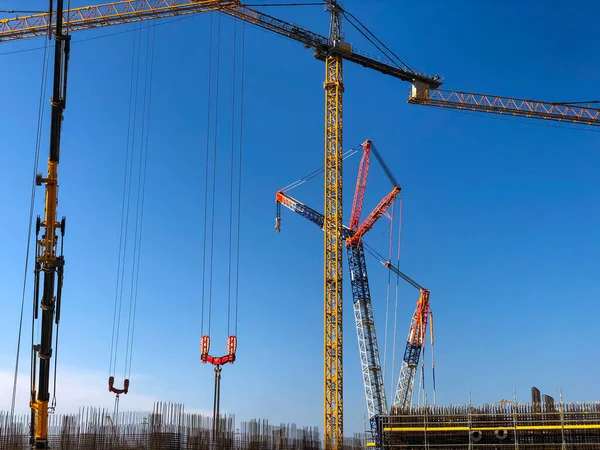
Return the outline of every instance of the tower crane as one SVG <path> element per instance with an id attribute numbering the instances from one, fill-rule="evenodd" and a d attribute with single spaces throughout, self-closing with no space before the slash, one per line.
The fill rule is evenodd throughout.
<path id="1" fill-rule="evenodd" d="M 438 75 L 431 77 L 417 72 L 405 65 L 384 62 L 362 55 L 343 39 L 342 20 L 343 10 L 336 0 L 325 1 L 330 15 L 330 28 L 328 38 L 318 34 L 244 6 L 239 0 L 124 0 L 103 4 L 71 9 L 63 17 L 73 31 L 210 11 L 217 11 L 303 43 L 307 47 L 312 48 L 314 57 L 325 62 L 326 72 L 324 85 L 325 95 L 325 111 L 324 236 L 324 439 L 325 449 L 337 449 L 343 446 L 343 392 L 342 347 L 343 343 L 342 312 L 342 156 L 343 60 L 348 61 L 411 83 L 417 82 L 436 90 L 443 82 Z M 51 23 L 56 22 L 56 12 L 0 20 L 0 42 L 46 35 Z"/>

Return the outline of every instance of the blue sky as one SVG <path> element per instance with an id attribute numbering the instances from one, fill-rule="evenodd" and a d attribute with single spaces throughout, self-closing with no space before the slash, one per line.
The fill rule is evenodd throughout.
<path id="1" fill-rule="evenodd" d="M 532 384 L 557 398 L 561 388 L 567 400 L 598 400 L 599 351 L 597 257 L 600 247 L 598 134 L 589 128 L 406 105 L 409 84 L 345 64 L 344 143 L 346 150 L 371 138 L 402 185 L 404 204 L 401 268 L 430 290 L 436 333 L 437 402 L 465 403 L 471 389 L 474 402 L 493 402 L 516 395 L 526 401 Z M 282 233 L 274 233 L 274 192 L 323 164 L 323 65 L 298 43 L 246 26 L 243 175 L 238 361 L 223 370 L 222 408 L 243 418 L 260 417 L 322 427 L 322 232 L 289 211 L 283 211 Z M 121 400 L 121 409 L 147 408 L 153 400 L 175 400 L 194 410 L 209 411 L 212 405 L 213 372 L 199 361 L 207 96 L 208 14 L 157 25 L 146 197 L 131 393 Z M 58 409 L 93 404 L 112 405 L 112 396 L 106 392 L 118 248 L 133 33 L 111 34 L 134 29 L 129 25 L 74 34 L 61 157 L 59 214 L 68 216 L 64 300 L 60 336 Z M 345 2 L 345 6 L 413 68 L 445 76 L 444 88 L 554 101 L 594 101 L 600 66 L 595 28 L 599 7 L 592 2 L 511 1 L 500 3 L 434 0 L 416 7 L 406 2 Z M 0 332 L 1 408 L 7 408 L 14 360 L 26 241 L 32 162 L 35 144 L 42 50 L 18 52 L 43 46 L 43 39 L 3 44 L 0 49 L 4 112 L 0 125 L 2 148 L 4 268 L 0 273 Z M 228 162 L 231 140 L 232 20 L 222 18 L 219 148 L 212 329 L 213 352 L 224 351 L 227 329 Z M 362 430 L 365 405 L 349 289 L 345 287 L 345 421 L 347 433 Z M 368 263 L 380 348 L 384 346 L 387 271 L 371 258 Z M 329 26 L 322 7 L 268 9 L 269 13 L 325 34 Z M 405 286 L 400 292 L 396 377 L 408 326 L 418 293 Z M 289 193 L 322 211 L 322 180 L 318 178 Z M 374 162 L 365 208 L 370 210 L 390 187 Z M 358 157 L 345 165 L 345 214 L 348 219 Z M 22 384 L 27 385 L 30 291 L 26 298 Z M 382 253 L 387 251 L 386 225 L 380 223 L 367 240 Z M 366 41 L 346 25 L 347 37 L 356 48 L 375 53 Z M 45 172 L 49 118 L 46 114 L 40 167 Z M 35 213 L 43 214 L 43 191 L 38 189 Z M 21 410 L 28 408 L 26 387 L 19 392 Z M 5 0 L 1 6 L 14 9 L 17 3 Z"/>

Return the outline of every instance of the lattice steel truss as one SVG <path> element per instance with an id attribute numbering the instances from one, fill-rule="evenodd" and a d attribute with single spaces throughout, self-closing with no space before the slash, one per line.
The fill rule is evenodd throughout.
<path id="1" fill-rule="evenodd" d="M 600 126 L 600 109 L 560 103 L 556 103 L 488 95 L 464 92 L 434 89 L 430 89 L 417 83 L 410 90 L 408 103 L 435 106 L 445 108 L 460 109 L 522 117 L 569 122 L 596 126 Z"/>
<path id="2" fill-rule="evenodd" d="M 364 385 L 368 416 L 372 429 L 375 430 L 377 426 L 377 417 L 388 412 L 377 341 L 376 337 L 374 320 L 363 243 L 359 242 L 346 247 L 350 273 L 353 304 L 361 366 L 361 371 Z"/>

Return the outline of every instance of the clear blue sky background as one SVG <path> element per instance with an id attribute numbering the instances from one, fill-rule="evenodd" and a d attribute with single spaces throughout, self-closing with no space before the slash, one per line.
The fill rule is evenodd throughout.
<path id="1" fill-rule="evenodd" d="M 589 128 L 425 108 L 406 104 L 409 85 L 366 69 L 345 64 L 344 145 L 346 149 L 372 138 L 403 187 L 404 215 L 401 268 L 431 290 L 431 302 L 436 315 L 437 402 L 465 403 L 471 389 L 474 402 L 495 402 L 513 394 L 526 401 L 532 384 L 557 398 L 561 387 L 567 400 L 598 399 L 600 286 L 598 282 L 600 170 L 599 135 Z M 238 362 L 223 371 L 222 408 L 243 418 L 260 417 L 322 427 L 322 232 L 292 213 L 284 210 L 282 233 L 274 233 L 275 191 L 323 164 L 323 65 L 299 44 L 248 26 L 246 32 L 243 188 Z M 121 409 L 135 408 L 137 397 L 184 402 L 188 408 L 207 411 L 212 407 L 213 375 L 211 368 L 200 363 L 202 242 L 207 101 L 208 14 L 157 25 L 148 172 L 138 308 L 131 391 L 121 402 Z M 111 403 L 105 379 L 108 372 L 128 110 L 132 32 L 89 40 L 134 28 L 130 25 L 74 34 L 60 169 L 60 215 L 68 216 L 64 297 L 59 363 L 77 380 L 79 372 L 98 374 L 75 403 L 87 404 L 93 393 Z M 555 101 L 597 100 L 600 65 L 596 29 L 599 9 L 595 2 L 528 1 L 484 2 L 435 0 L 420 4 L 393 1 L 363 2 L 349 0 L 344 4 L 410 65 L 425 72 L 444 74 L 446 88 Z M 43 46 L 43 39 L 1 44 L 3 111 L 0 127 L 2 142 L 3 269 L 0 273 L 0 367 L 6 375 L 13 368 L 26 242 L 32 159 L 34 155 L 42 50 L 12 53 Z M 218 201 L 212 328 L 213 353 L 224 352 L 227 329 L 228 170 L 231 135 L 232 20 L 222 18 Z M 345 289 L 345 432 L 362 430 L 365 405 L 348 284 Z M 379 343 L 383 350 L 387 272 L 374 259 L 368 260 Z M 326 35 L 329 23 L 322 7 L 270 8 L 268 12 Z M 400 293 L 396 378 L 409 322 L 418 293 L 405 287 Z M 319 178 L 290 193 L 322 211 L 322 182 Z M 373 168 L 365 210 L 371 208 L 390 188 L 379 169 Z M 348 217 L 358 161 L 356 157 L 346 165 L 345 212 Z M 379 226 L 368 241 L 384 254 L 387 250 L 386 225 Z M 27 377 L 30 291 L 26 300 L 23 376 Z M 368 42 L 347 26 L 347 38 L 358 48 L 374 53 Z M 40 166 L 44 173 L 48 146 L 46 125 Z M 43 191 L 39 187 L 35 212 L 43 214 Z M 2 0 L 1 7 L 17 8 L 15 1 Z M 10 385 L 0 387 L 6 401 Z M 64 385 L 61 398 L 71 395 Z"/>

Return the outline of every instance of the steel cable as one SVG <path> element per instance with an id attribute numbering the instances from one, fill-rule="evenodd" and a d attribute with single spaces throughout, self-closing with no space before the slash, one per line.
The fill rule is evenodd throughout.
<path id="1" fill-rule="evenodd" d="M 399 292 L 399 277 L 396 277 L 395 296 L 394 324 L 393 337 L 392 362 L 392 373 L 393 375 L 395 372 L 396 342 L 397 342 L 397 322 L 398 314 Z M 397 255 L 397 263 L 396 267 L 400 268 L 401 235 L 402 233 L 402 197 L 399 200 L 399 217 L 398 232 Z M 395 398 L 395 393 L 393 390 L 393 382 L 394 376 L 392 375 L 392 391 L 394 394 L 394 400 Z"/>
<path id="2" fill-rule="evenodd" d="M 16 401 L 16 395 L 19 363 L 20 359 L 20 349 L 22 334 L 24 309 L 28 270 L 29 266 L 29 255 L 31 247 L 31 240 L 36 192 L 36 177 L 38 172 L 41 143 L 42 126 L 44 114 L 43 102 L 44 102 L 47 85 L 48 63 L 48 50 L 49 46 L 47 41 L 42 61 L 42 71 L 40 83 L 40 91 L 38 111 L 38 117 L 35 148 L 33 162 L 33 171 L 30 202 L 29 220 L 24 269 L 20 314 L 15 362 L 15 367 L 12 392 L 10 419 L 13 420 Z M 34 343 L 34 315 L 32 315 L 32 348 Z M 30 370 L 33 370 L 33 360 L 34 356 L 32 351 L 31 358 L 32 356 Z M 31 380 L 36 376 L 32 373 Z"/>
<path id="3" fill-rule="evenodd" d="M 210 336 L 212 312 L 212 299 L 213 277 L 214 253 L 215 219 L 216 191 L 217 171 L 217 145 L 218 133 L 219 93 L 220 61 L 221 35 L 221 15 L 218 15 L 217 24 L 217 54 L 216 71 L 215 94 L 215 112 L 214 129 L 213 152 L 213 172 L 212 185 L 211 208 L 211 226 L 210 239 L 209 290 L 208 333 Z"/>
<path id="4" fill-rule="evenodd" d="M 109 366 L 109 376 L 113 374 L 116 367 L 120 326 L 124 274 L 126 258 L 130 195 L 133 161 L 133 138 L 135 123 L 135 111 L 137 108 L 137 82 L 140 74 L 136 71 L 136 55 L 139 64 L 139 48 L 136 54 L 136 48 L 139 26 L 134 33 L 132 52 L 132 61 L 130 83 L 128 121 L 126 143 L 125 164 L 121 213 L 120 232 L 119 249 L 116 279 L 115 300 L 111 346 L 111 358 Z M 134 80 L 136 85 L 134 94 Z"/>
<path id="5" fill-rule="evenodd" d="M 203 242 L 202 253 L 202 261 L 203 265 L 201 287 L 201 336 L 204 335 L 205 298 L 206 272 L 206 257 L 207 235 L 208 207 L 209 177 L 209 160 L 210 128 L 211 120 L 212 66 L 213 15 L 210 13 L 209 31 L 208 79 L 207 108 L 206 141 L 206 156 L 204 206 Z"/>
<path id="6" fill-rule="evenodd" d="M 233 66 L 232 70 L 233 74 L 232 90 L 231 133 L 231 144 L 230 167 L 230 187 L 229 210 L 229 231 L 228 254 L 228 281 L 227 304 L 227 335 L 230 336 L 231 306 L 231 292 L 232 258 L 233 220 L 233 211 L 234 167 L 235 131 L 235 110 L 236 88 L 236 65 L 237 33 L 238 21 L 234 18 L 233 45 Z"/>
<path id="7" fill-rule="evenodd" d="M 241 204 L 242 182 L 242 164 L 243 142 L 243 118 L 244 96 L 245 62 L 245 32 L 246 24 L 242 23 L 241 63 L 240 109 L 239 128 L 239 154 L 238 177 L 238 190 L 237 199 L 238 205 L 237 218 L 236 271 L 236 278 L 235 282 L 236 286 L 235 295 L 235 324 L 234 333 L 237 337 L 238 331 L 239 290 L 239 277 L 240 255 L 240 243 L 241 221 Z"/>
<path id="8" fill-rule="evenodd" d="M 135 328 L 136 309 L 138 292 L 139 272 L 139 263 L 141 251 L 141 244 L 143 227 L 143 223 L 145 199 L 145 192 L 147 168 L 148 157 L 147 152 L 149 137 L 149 126 L 151 106 L 154 65 L 155 41 L 155 27 L 153 27 L 151 44 L 152 50 L 151 55 L 149 88 L 147 100 L 148 105 L 146 121 L 146 128 L 144 148 L 145 148 L 145 155 L 143 172 L 142 191 L 139 237 L 140 245 L 138 245 L 138 253 L 137 257 L 138 263 L 136 268 L 135 285 L 134 305 L 133 310 L 133 322 L 131 332 L 131 352 L 129 360 L 129 369 L 127 378 L 130 378 L 131 374 L 132 357 L 133 349 L 133 340 Z"/>
<path id="9" fill-rule="evenodd" d="M 152 79 L 154 45 L 154 39 L 150 40 L 150 29 L 148 29 L 146 44 L 145 67 L 143 101 L 140 146 L 140 155 L 138 173 L 137 200 L 136 205 L 136 218 L 134 239 L 133 262 L 131 278 L 131 291 L 129 315 L 129 322 L 127 334 L 127 340 L 124 378 L 129 379 L 131 372 L 131 363 L 133 351 L 133 330 L 135 326 L 135 321 L 139 281 L 139 269 L 142 238 L 143 218 L 143 213 L 145 194 L 145 187 L 147 163 L 148 143 L 148 119 L 150 112 L 150 105 L 148 99 L 150 95 L 149 90 L 149 78 Z M 151 57 L 149 52 L 152 44 L 152 62 L 150 62 Z"/>

